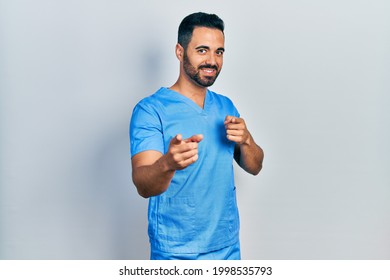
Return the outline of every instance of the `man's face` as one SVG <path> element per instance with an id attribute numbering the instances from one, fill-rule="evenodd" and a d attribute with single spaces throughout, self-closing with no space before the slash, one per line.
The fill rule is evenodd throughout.
<path id="1" fill-rule="evenodd" d="M 220 72 L 223 64 L 224 44 L 224 36 L 221 30 L 203 27 L 196 27 L 193 32 L 191 40 L 188 45 L 188 46 L 183 55 L 183 68 L 186 75 L 199 86 L 204 87 L 209 87 L 214 83 Z"/>

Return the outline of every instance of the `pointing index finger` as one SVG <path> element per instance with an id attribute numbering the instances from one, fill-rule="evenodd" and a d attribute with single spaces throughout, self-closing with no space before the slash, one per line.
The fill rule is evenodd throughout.
<path id="1" fill-rule="evenodd" d="M 197 134 L 195 135 L 194 135 L 189 138 L 184 140 L 184 141 L 188 143 L 189 142 L 196 142 L 198 143 L 202 141 L 203 139 L 203 135 L 201 134 Z"/>
<path id="2" fill-rule="evenodd" d="M 235 117 L 233 116 L 228 116 L 230 115 L 226 116 L 224 123 L 225 125 L 229 123 L 234 123 L 235 121 Z"/>

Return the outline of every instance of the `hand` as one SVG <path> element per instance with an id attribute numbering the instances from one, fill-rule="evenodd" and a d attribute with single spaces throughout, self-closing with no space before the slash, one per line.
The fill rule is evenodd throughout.
<path id="1" fill-rule="evenodd" d="M 229 140 L 241 145 L 242 144 L 249 144 L 250 138 L 250 134 L 248 130 L 247 129 L 244 119 L 232 116 L 226 116 L 224 123 L 226 131 L 227 137 Z"/>
<path id="2" fill-rule="evenodd" d="M 182 136 L 183 135 L 179 134 L 171 139 L 168 151 L 165 156 L 167 165 L 169 170 L 179 170 L 183 169 L 187 167 L 193 163 L 198 159 L 198 143 L 203 140 L 203 135 L 201 134 L 194 135 L 187 139 L 182 140 Z"/>

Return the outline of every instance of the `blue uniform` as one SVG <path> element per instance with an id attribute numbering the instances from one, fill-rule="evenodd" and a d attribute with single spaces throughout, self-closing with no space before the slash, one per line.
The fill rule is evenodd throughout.
<path id="1" fill-rule="evenodd" d="M 190 99 L 178 93 L 167 88 L 161 88 L 154 94 L 140 101 L 133 110 L 130 127 L 131 156 L 146 150 L 155 150 L 165 154 L 168 150 L 171 139 L 178 134 L 182 134 L 184 140 L 196 134 L 203 134 L 204 138 L 198 145 L 198 160 L 183 170 L 176 171 L 167 191 L 157 196 L 149 198 L 148 219 L 149 223 L 148 230 L 152 250 L 175 254 L 200 254 L 222 249 L 239 243 L 239 219 L 236 198 L 236 190 L 234 182 L 233 163 L 233 158 L 235 143 L 227 140 L 224 122 L 226 115 L 239 117 L 239 113 L 229 98 L 207 90 L 203 109 Z"/>

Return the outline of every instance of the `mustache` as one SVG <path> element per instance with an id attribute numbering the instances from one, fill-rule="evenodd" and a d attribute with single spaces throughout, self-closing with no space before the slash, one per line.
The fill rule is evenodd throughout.
<path id="1" fill-rule="evenodd" d="M 206 64 L 201 66 L 200 66 L 197 68 L 202 69 L 206 68 L 210 69 L 214 69 L 218 71 L 218 67 L 216 65 Z"/>

